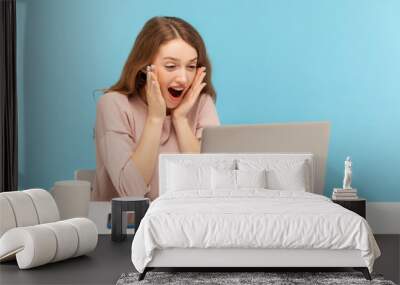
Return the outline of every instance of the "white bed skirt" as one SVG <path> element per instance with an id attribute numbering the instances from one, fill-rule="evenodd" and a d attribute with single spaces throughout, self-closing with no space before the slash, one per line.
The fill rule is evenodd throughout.
<path id="1" fill-rule="evenodd" d="M 146 267 L 365 267 L 367 266 L 361 256 L 361 252 L 357 250 L 302 249 L 231 249 L 227 248 L 221 249 L 209 248 L 211 249 L 186 248 L 171 248 L 161 250 L 156 248 L 153 259 L 148 263 Z"/>

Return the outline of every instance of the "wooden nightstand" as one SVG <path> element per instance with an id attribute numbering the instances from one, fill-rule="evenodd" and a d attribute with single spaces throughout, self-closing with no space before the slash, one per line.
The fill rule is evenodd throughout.
<path id="1" fill-rule="evenodd" d="M 333 202 L 338 204 L 345 208 L 350 210 L 356 213 L 364 218 L 366 218 L 366 199 L 362 198 L 357 198 L 359 199 L 351 200 L 342 200 L 332 199 Z"/>

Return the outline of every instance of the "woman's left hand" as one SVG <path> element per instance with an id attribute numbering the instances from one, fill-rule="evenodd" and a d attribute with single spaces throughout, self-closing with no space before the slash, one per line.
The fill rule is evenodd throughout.
<path id="1" fill-rule="evenodd" d="M 198 98 L 200 94 L 202 89 L 206 86 L 206 82 L 202 82 L 206 74 L 205 69 L 207 68 L 203 67 L 202 67 L 197 70 L 196 75 L 190 88 L 186 93 L 184 96 L 185 96 L 180 104 L 175 109 L 171 110 L 171 113 L 174 119 L 185 118 L 190 110 L 191 109 Z"/>

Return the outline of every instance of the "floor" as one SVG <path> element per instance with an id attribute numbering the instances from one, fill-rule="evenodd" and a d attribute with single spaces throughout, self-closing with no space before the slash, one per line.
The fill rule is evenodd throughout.
<path id="1" fill-rule="evenodd" d="M 381 251 L 381 256 L 376 261 L 374 265 L 374 272 L 380 273 L 384 275 L 386 279 L 391 280 L 397 284 L 400 284 L 400 235 L 375 235 L 375 238 Z"/>
<path id="2" fill-rule="evenodd" d="M 100 235 L 98 245 L 95 251 L 87 255 L 27 270 L 19 270 L 15 261 L 0 264 L 0 284 L 4 285 L 9 284 L 115 284 L 121 274 L 125 272 L 130 272 L 135 271 L 130 259 L 130 252 L 132 237 L 123 242 L 119 243 L 112 242 L 109 235 Z M 382 252 L 382 256 L 375 262 L 374 272 L 380 273 L 384 274 L 385 278 L 393 281 L 398 284 L 400 280 L 400 235 L 376 235 L 375 237 Z"/>

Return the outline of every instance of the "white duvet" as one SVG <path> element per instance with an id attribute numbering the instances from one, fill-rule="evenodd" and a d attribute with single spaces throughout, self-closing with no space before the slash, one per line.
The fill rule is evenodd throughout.
<path id="1" fill-rule="evenodd" d="M 332 202 L 324 196 L 305 192 L 252 189 L 242 189 L 238 191 L 221 191 L 215 192 L 183 191 L 166 193 L 152 202 L 135 235 L 132 245 L 132 261 L 137 271 L 142 272 L 148 263 L 152 260 L 154 249 L 177 248 L 266 248 L 339 249 L 359 249 L 367 267 L 371 273 L 374 261 L 381 254 L 368 223 L 360 216 Z"/>

